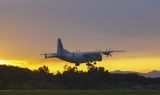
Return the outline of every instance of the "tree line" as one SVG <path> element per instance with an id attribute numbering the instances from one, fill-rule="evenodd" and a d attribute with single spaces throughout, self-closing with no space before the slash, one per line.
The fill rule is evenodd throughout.
<path id="1" fill-rule="evenodd" d="M 146 77 L 135 74 L 113 74 L 109 72 L 102 67 L 96 67 L 93 65 L 88 66 L 88 71 L 80 71 L 75 67 L 68 66 L 64 66 L 64 72 L 60 73 L 61 72 L 57 72 L 57 74 L 50 73 L 48 67 L 46 66 L 40 67 L 39 69 L 35 70 L 31 70 L 27 68 L 23 68 L 12 66 L 1 65 L 0 68 L 0 90 L 100 90 L 115 89 L 119 90 L 124 89 L 131 90 L 135 89 L 142 90 L 159 90 L 160 88 L 160 78 L 146 78 Z"/>

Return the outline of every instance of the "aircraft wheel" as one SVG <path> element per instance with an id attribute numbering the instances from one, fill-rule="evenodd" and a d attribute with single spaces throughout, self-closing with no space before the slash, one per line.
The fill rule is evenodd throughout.
<path id="1" fill-rule="evenodd" d="M 85 64 L 88 66 L 92 65 L 88 62 L 88 63 Z"/>
<path id="2" fill-rule="evenodd" d="M 74 65 L 78 66 L 81 64 L 77 63 Z"/>

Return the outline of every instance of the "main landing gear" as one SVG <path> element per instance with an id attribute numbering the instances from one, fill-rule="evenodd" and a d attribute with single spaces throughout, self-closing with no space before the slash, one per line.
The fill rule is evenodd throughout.
<path id="1" fill-rule="evenodd" d="M 87 61 L 86 66 L 91 66 L 92 64 L 88 62 Z"/>
<path id="2" fill-rule="evenodd" d="M 94 65 L 96 65 L 97 64 L 95 60 Z"/>
<path id="3" fill-rule="evenodd" d="M 92 62 L 88 62 L 87 61 L 86 66 L 91 66 L 92 65 Z M 77 63 L 76 62 L 75 66 L 79 66 L 81 64 Z M 96 60 L 93 64 L 96 65 L 96 63 L 97 65 Z"/>
<path id="4" fill-rule="evenodd" d="M 78 66 L 81 64 L 77 63 L 74 65 Z"/>
<path id="5" fill-rule="evenodd" d="M 88 62 L 87 61 L 86 66 L 91 66 L 92 65 L 92 62 Z M 93 64 L 96 65 L 96 60 Z"/>

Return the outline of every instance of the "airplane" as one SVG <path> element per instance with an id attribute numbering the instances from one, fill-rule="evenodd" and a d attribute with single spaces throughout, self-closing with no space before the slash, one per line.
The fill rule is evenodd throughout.
<path id="1" fill-rule="evenodd" d="M 96 64 L 97 61 L 102 61 L 102 56 L 105 55 L 108 57 L 110 57 L 108 56 L 112 57 L 112 53 L 117 52 L 126 52 L 124 51 L 117 50 L 117 51 L 109 49 L 108 51 L 106 48 L 106 51 L 103 51 L 99 50 L 101 51 L 86 52 L 79 52 L 81 51 L 77 52 L 71 52 L 65 49 L 64 48 L 62 42 L 60 38 L 58 38 L 57 43 L 57 53 L 48 53 L 42 54 L 40 55 L 44 55 L 45 59 L 48 58 L 58 58 L 64 61 L 70 62 L 76 64 L 74 65 L 78 66 L 83 63 L 86 63 L 87 66 L 91 65 L 92 63 L 95 64 Z"/>

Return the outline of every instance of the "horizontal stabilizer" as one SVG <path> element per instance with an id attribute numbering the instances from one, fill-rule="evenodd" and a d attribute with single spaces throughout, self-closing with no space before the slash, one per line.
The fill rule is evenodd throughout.
<path id="1" fill-rule="evenodd" d="M 45 57 L 46 58 L 50 58 L 57 57 L 57 54 L 55 53 L 44 53 L 46 54 L 41 54 L 39 55 L 44 55 Z"/>

